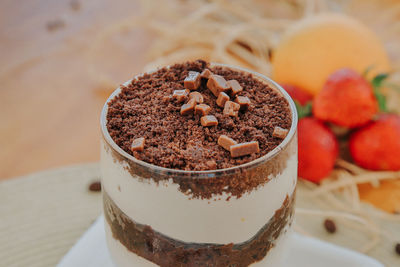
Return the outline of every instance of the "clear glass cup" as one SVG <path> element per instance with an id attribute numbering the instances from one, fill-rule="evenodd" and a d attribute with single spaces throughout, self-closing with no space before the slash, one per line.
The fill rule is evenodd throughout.
<path id="1" fill-rule="evenodd" d="M 211 66 L 223 66 L 235 70 L 251 73 L 255 77 L 279 92 L 289 103 L 292 118 L 292 124 L 288 134 L 281 144 L 264 156 L 245 164 L 225 169 L 202 171 L 187 171 L 164 168 L 141 161 L 122 150 L 112 139 L 107 131 L 106 122 L 108 102 L 121 92 L 119 88 L 112 93 L 104 106 L 101 116 L 102 143 L 101 148 L 101 166 L 106 235 L 108 248 L 115 263 L 118 267 L 133 266 L 254 266 L 270 267 L 280 265 L 285 256 L 287 239 L 293 219 L 295 191 L 297 179 L 297 115 L 295 105 L 287 93 L 276 83 L 262 74 L 234 66 L 212 63 Z M 239 190 L 246 191 L 240 197 L 230 195 Z M 237 183 L 239 177 L 241 182 Z"/>

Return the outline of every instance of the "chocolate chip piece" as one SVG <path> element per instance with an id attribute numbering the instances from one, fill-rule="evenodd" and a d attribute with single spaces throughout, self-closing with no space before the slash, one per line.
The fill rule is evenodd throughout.
<path id="1" fill-rule="evenodd" d="M 336 225 L 334 221 L 330 219 L 325 219 L 324 224 L 324 226 L 327 232 L 330 233 L 335 233 L 336 231 Z"/>
<path id="2" fill-rule="evenodd" d="M 184 90 L 174 90 L 173 93 L 172 97 L 178 101 L 179 102 L 183 102 L 188 98 L 189 94 L 190 91 L 186 89 Z"/>
<path id="3" fill-rule="evenodd" d="M 259 145 L 258 141 L 252 141 L 250 142 L 242 143 L 234 145 L 233 145 L 230 147 L 231 157 L 238 157 L 246 155 L 248 155 L 259 152 Z"/>
<path id="4" fill-rule="evenodd" d="M 207 115 L 202 117 L 201 118 L 201 122 L 202 126 L 206 127 L 210 126 L 214 126 L 218 125 L 218 121 L 216 117 L 212 115 Z"/>
<path id="5" fill-rule="evenodd" d="M 131 148 L 130 148 L 132 152 L 137 151 L 143 151 L 144 149 L 145 142 L 145 138 L 141 137 L 142 138 L 138 138 L 134 139 L 131 145 Z"/>
<path id="6" fill-rule="evenodd" d="M 278 138 L 283 139 L 287 136 L 288 132 L 288 130 L 286 129 L 284 129 L 278 126 L 277 125 L 274 129 L 273 134 L 273 136 Z"/>
<path id="7" fill-rule="evenodd" d="M 395 251 L 399 256 L 400 254 L 400 243 L 397 243 L 395 246 Z"/>
<path id="8" fill-rule="evenodd" d="M 213 73 L 208 69 L 204 69 L 202 73 L 201 72 L 201 77 L 206 79 L 210 79 L 209 78 Z"/>
<path id="9" fill-rule="evenodd" d="M 231 88 L 232 94 L 233 95 L 235 95 L 240 92 L 244 90 L 243 89 L 242 87 L 237 80 L 230 80 L 227 82 L 230 88 Z"/>
<path id="10" fill-rule="evenodd" d="M 207 83 L 207 88 L 217 97 L 218 97 L 219 93 L 230 89 L 230 87 L 224 77 L 221 77 L 223 76 L 212 74 L 214 75 L 211 75 Z"/>
<path id="11" fill-rule="evenodd" d="M 211 107 L 209 105 L 203 104 L 198 104 L 200 105 L 196 105 L 195 108 L 194 113 L 202 116 L 208 115 L 211 110 Z"/>
<path id="12" fill-rule="evenodd" d="M 201 77 L 199 72 L 191 71 L 189 71 L 189 73 L 187 77 L 185 78 L 184 83 L 184 87 L 190 90 L 194 90 L 198 89 L 201 83 Z"/>
<path id="13" fill-rule="evenodd" d="M 230 151 L 230 147 L 237 144 L 237 142 L 231 138 L 225 135 L 220 135 L 217 142 L 221 146 L 225 149 L 229 151 Z"/>
<path id="14" fill-rule="evenodd" d="M 180 111 L 181 115 L 187 115 L 193 112 L 196 105 L 196 103 L 195 99 L 190 99 L 187 104 L 182 105 Z"/>
<path id="15" fill-rule="evenodd" d="M 228 95 L 226 93 L 222 92 L 220 92 L 216 101 L 216 104 L 221 107 L 225 107 L 224 106 L 227 100 L 228 101 L 230 99 Z"/>
<path id="16" fill-rule="evenodd" d="M 235 100 L 235 102 L 239 104 L 240 106 L 240 110 L 247 110 L 250 105 L 250 99 L 248 97 L 244 96 L 237 96 Z"/>
<path id="17" fill-rule="evenodd" d="M 101 191 L 101 182 L 99 181 L 94 181 L 96 182 L 92 182 L 89 186 L 88 188 L 90 190 L 88 191 L 97 192 Z"/>
<path id="18" fill-rule="evenodd" d="M 240 108 L 240 105 L 234 102 L 230 101 L 226 101 L 225 105 L 224 106 L 223 114 L 226 115 L 235 117 L 238 116 L 238 112 Z"/>
<path id="19" fill-rule="evenodd" d="M 194 99 L 198 105 L 199 104 L 200 104 L 204 102 L 204 98 L 202 94 L 198 92 L 191 92 L 189 95 L 189 99 Z"/>

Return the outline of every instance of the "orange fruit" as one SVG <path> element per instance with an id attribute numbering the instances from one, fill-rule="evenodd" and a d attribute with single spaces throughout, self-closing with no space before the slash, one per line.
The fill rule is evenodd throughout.
<path id="1" fill-rule="evenodd" d="M 388 57 L 383 45 L 374 32 L 357 20 L 342 14 L 323 13 L 301 20 L 288 29 L 282 38 L 274 53 L 272 62 L 273 68 L 273 78 L 279 83 L 289 84 L 303 88 L 315 96 L 322 88 L 328 76 L 335 71 L 345 67 L 353 69 L 360 73 L 364 72 L 367 68 L 371 68 L 369 78 L 381 72 L 387 72 L 391 69 Z"/>

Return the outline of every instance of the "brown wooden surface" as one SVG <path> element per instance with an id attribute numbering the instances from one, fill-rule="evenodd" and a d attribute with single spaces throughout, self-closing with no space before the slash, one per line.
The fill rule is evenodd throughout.
<path id="1" fill-rule="evenodd" d="M 99 115 L 106 96 L 98 78 L 90 75 L 88 70 L 90 61 L 87 55 L 92 42 L 104 28 L 121 19 L 138 14 L 138 3 L 130 0 L 111 1 L 107 0 L 80 0 L 81 7 L 78 11 L 71 8 L 71 0 L 1 0 L 0 5 L 0 123 L 0 179 L 7 178 L 49 168 L 76 163 L 97 161 L 99 157 Z M 113 48 L 109 43 L 105 48 L 101 48 L 95 63 L 99 69 L 104 68 L 104 73 L 113 73 L 116 80 L 123 81 L 128 80 L 132 74 L 140 72 L 145 62 L 144 52 L 146 45 L 146 37 L 140 32 L 133 32 L 125 45 L 126 51 L 118 51 L 117 56 L 112 58 L 108 52 Z M 49 22 L 62 19 L 65 26 L 56 30 L 49 31 L 46 26 Z M 120 59 L 128 54 L 129 59 Z"/>

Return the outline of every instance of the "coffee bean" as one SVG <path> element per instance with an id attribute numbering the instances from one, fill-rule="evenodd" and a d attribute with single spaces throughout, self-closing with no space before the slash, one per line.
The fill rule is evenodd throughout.
<path id="1" fill-rule="evenodd" d="M 93 192 L 97 192 L 101 191 L 101 185 L 100 181 L 94 181 L 96 182 L 92 182 L 89 186 L 89 190 Z"/>
<path id="2" fill-rule="evenodd" d="M 400 243 L 397 243 L 395 246 L 395 250 L 398 255 L 400 255 Z"/>
<path id="3" fill-rule="evenodd" d="M 330 233 L 335 233 L 336 231 L 336 225 L 334 221 L 330 219 L 325 219 L 324 224 L 324 226 L 327 232 Z"/>

